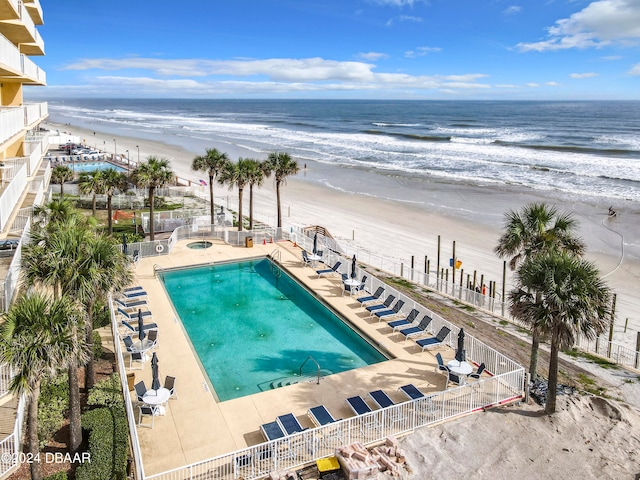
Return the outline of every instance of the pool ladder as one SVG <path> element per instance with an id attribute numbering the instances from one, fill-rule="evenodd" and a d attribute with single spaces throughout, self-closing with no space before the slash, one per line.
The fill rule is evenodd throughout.
<path id="1" fill-rule="evenodd" d="M 164 267 L 160 266 L 162 265 L 154 264 L 153 268 L 154 272 L 154 276 L 156 276 L 162 280 L 164 281 Z"/>
<path id="2" fill-rule="evenodd" d="M 281 250 L 277 248 L 273 251 L 272 251 L 270 255 L 273 261 L 279 263 L 281 263 Z M 274 264 L 276 263 L 272 263 L 271 268 L 272 272 L 275 276 L 279 278 L 281 275 L 281 270 Z"/>
<path id="3" fill-rule="evenodd" d="M 320 382 L 321 372 L 321 368 L 319 364 L 315 359 L 313 356 L 309 355 L 301 365 L 299 369 L 299 376 L 302 377 L 302 370 L 305 364 L 310 360 L 316 365 L 317 369 L 317 382 L 315 383 L 319 384 Z"/>

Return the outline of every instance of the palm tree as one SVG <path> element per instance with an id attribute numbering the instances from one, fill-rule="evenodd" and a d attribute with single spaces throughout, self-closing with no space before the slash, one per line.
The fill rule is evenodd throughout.
<path id="1" fill-rule="evenodd" d="M 218 178 L 218 182 L 222 184 L 226 184 L 233 188 L 233 187 L 237 187 L 239 196 L 238 211 L 238 230 L 243 231 L 243 191 L 249 180 L 249 172 L 252 160 L 248 159 L 239 158 L 237 163 L 228 162 Z"/>
<path id="2" fill-rule="evenodd" d="M 102 180 L 101 189 L 101 193 L 106 194 L 107 198 L 108 228 L 108 235 L 112 235 L 113 231 L 112 208 L 112 196 L 118 191 L 123 192 L 127 190 L 129 183 L 128 178 L 126 174 L 118 171 L 114 168 L 108 168 L 102 171 L 101 180 Z"/>
<path id="3" fill-rule="evenodd" d="M 33 229 L 44 228 L 48 225 L 55 225 L 56 222 L 65 221 L 73 216 L 79 216 L 79 214 L 70 201 L 63 198 L 56 198 L 45 204 L 35 206 L 33 212 Z"/>
<path id="4" fill-rule="evenodd" d="M 266 162 L 262 162 L 252 159 L 246 159 L 247 163 L 247 169 L 249 188 L 249 230 L 253 230 L 253 186 L 262 186 L 267 172 L 266 166 Z"/>
<path id="5" fill-rule="evenodd" d="M 52 170 L 51 179 L 52 183 L 57 183 L 61 185 L 60 189 L 61 191 L 61 197 L 64 198 L 64 183 L 68 181 L 73 180 L 74 174 L 70 167 L 63 165 L 58 165 Z"/>
<path id="6" fill-rule="evenodd" d="M 85 257 L 85 247 L 90 238 L 90 231 L 87 224 L 79 223 L 76 216 L 72 216 L 66 221 L 57 222 L 48 224 L 44 233 L 36 231 L 32 239 L 36 240 L 24 248 L 23 267 L 22 273 L 27 287 L 36 285 L 51 288 L 56 300 L 67 297 L 79 300 L 77 292 L 77 284 L 83 280 L 79 275 L 82 263 Z M 67 361 L 69 388 L 69 409 L 70 437 L 69 446 L 70 452 L 75 453 L 79 447 L 82 440 L 82 435 L 80 421 L 80 396 L 78 378 L 78 370 L 86 359 L 86 354 L 73 361 Z M 79 330 L 76 326 L 76 333 L 80 339 Z"/>
<path id="7" fill-rule="evenodd" d="M 79 189 L 82 194 L 93 194 L 92 203 L 92 214 L 95 218 L 96 212 L 96 195 L 101 192 L 102 186 L 101 169 L 88 172 L 84 172 L 80 174 L 78 183 Z"/>
<path id="8" fill-rule="evenodd" d="M 94 382 L 93 329 L 93 320 L 95 313 L 95 305 L 98 300 L 106 298 L 108 293 L 119 290 L 131 282 L 132 278 L 129 259 L 121 252 L 113 241 L 102 235 L 94 235 L 87 238 L 81 259 L 77 263 L 77 274 L 72 283 L 67 285 L 68 291 L 83 304 L 86 315 L 85 330 L 85 341 L 88 352 L 88 358 L 85 367 L 85 389 L 92 389 Z"/>
<path id="9" fill-rule="evenodd" d="M 559 214 L 556 208 L 543 203 L 538 204 L 534 203 L 524 206 L 521 212 L 511 211 L 505 214 L 506 220 L 503 232 L 494 251 L 500 258 L 509 258 L 509 265 L 512 270 L 516 269 L 523 261 L 541 253 L 552 250 L 565 251 L 575 255 L 582 255 L 585 250 L 585 244 L 577 235 L 577 223 L 571 214 Z M 534 324 L 531 324 L 532 342 L 531 354 L 529 371 L 532 379 L 536 379 L 538 358 L 539 344 L 542 339 Z"/>
<path id="10" fill-rule="evenodd" d="M 290 155 L 284 152 L 275 152 L 268 155 L 267 166 L 268 170 L 274 174 L 274 180 L 276 185 L 277 207 L 277 227 L 281 229 L 282 225 L 281 200 L 280 188 L 282 184 L 286 184 L 286 179 L 288 176 L 297 174 L 299 170 L 297 162 L 291 159 Z"/>
<path id="11" fill-rule="evenodd" d="M 579 334 L 591 339 L 604 332 L 608 325 L 611 314 L 611 293 L 594 264 L 568 252 L 558 251 L 550 251 L 532 257 L 526 260 L 517 272 L 519 287 L 509 294 L 510 313 L 519 318 L 526 318 L 530 324 L 535 325 L 535 329 L 551 336 L 551 344 L 547 398 L 545 412 L 550 414 L 556 411 L 556 394 L 558 375 L 558 354 L 560 349 L 572 345 Z"/>
<path id="12" fill-rule="evenodd" d="M 27 436 L 29 453 L 36 459 L 39 452 L 38 431 L 38 400 L 42 380 L 53 377 L 59 369 L 65 367 L 71 359 L 81 357 L 82 353 L 74 327 L 78 323 L 72 319 L 76 314 L 70 301 L 66 298 L 52 300 L 42 293 L 30 291 L 16 301 L 5 316 L 5 322 L 0 325 L 0 358 L 17 372 L 11 381 L 9 390 L 16 395 L 26 395 L 28 402 L 28 429 Z M 42 480 L 40 462 L 34 461 L 31 465 L 31 479 Z"/>
<path id="13" fill-rule="evenodd" d="M 212 148 L 210 149 L 206 149 L 206 154 L 203 156 L 196 156 L 193 160 L 191 168 L 194 171 L 198 171 L 207 172 L 209 179 L 210 207 L 211 223 L 213 226 L 215 213 L 214 210 L 214 201 L 213 184 L 216 177 L 221 174 L 226 165 L 229 161 L 227 154 L 219 152 L 216 148 Z"/>
<path id="14" fill-rule="evenodd" d="M 141 163 L 132 171 L 131 175 L 132 181 L 136 186 L 148 189 L 148 193 L 150 208 L 150 223 L 149 232 L 151 241 L 155 241 L 154 222 L 154 209 L 155 193 L 156 189 L 163 186 L 172 181 L 175 175 L 170 168 L 169 161 L 164 158 L 160 158 L 153 156 L 148 156 L 146 161 Z"/>

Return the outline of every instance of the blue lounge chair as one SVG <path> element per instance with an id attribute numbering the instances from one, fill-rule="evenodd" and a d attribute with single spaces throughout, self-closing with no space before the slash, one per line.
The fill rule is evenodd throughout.
<path id="1" fill-rule="evenodd" d="M 360 396 L 355 396 L 346 399 L 346 403 L 349 405 L 353 412 L 357 415 L 361 415 L 372 412 L 372 410 Z"/>
<path id="2" fill-rule="evenodd" d="M 372 312 L 376 311 L 377 310 L 384 310 L 388 309 L 395 300 L 395 296 L 393 295 L 389 295 L 384 301 L 384 302 L 367 306 L 365 307 L 367 311 Z"/>
<path id="3" fill-rule="evenodd" d="M 137 320 L 139 314 L 137 310 L 129 312 L 125 310 L 120 307 L 118 307 L 118 313 L 119 313 L 123 316 L 129 320 Z M 142 317 L 151 317 L 152 315 L 151 311 L 147 310 L 141 312 Z"/>
<path id="4" fill-rule="evenodd" d="M 307 413 L 309 417 L 316 426 L 322 426 L 327 425 L 331 423 L 335 423 L 337 421 L 323 404 L 309 409 Z"/>
<path id="5" fill-rule="evenodd" d="M 132 287 L 128 287 L 123 289 L 123 292 L 129 293 L 141 290 L 143 290 L 143 287 L 141 286 L 134 286 Z"/>
<path id="6" fill-rule="evenodd" d="M 431 316 L 425 315 L 417 326 L 411 327 L 404 329 L 400 329 L 398 333 L 404 335 L 405 339 L 405 342 L 410 338 L 427 333 L 427 330 L 432 321 Z"/>
<path id="7" fill-rule="evenodd" d="M 147 292 L 143 290 L 133 290 L 135 291 L 127 292 L 123 292 L 121 295 L 122 298 L 127 299 L 133 299 L 145 297 L 147 296 Z"/>
<path id="8" fill-rule="evenodd" d="M 400 319 L 387 322 L 387 324 L 392 330 L 394 333 L 397 329 L 401 329 L 403 328 L 412 326 L 416 320 L 417 316 L 419 315 L 419 311 L 416 309 L 412 309 L 408 316 L 403 319 Z"/>
<path id="9" fill-rule="evenodd" d="M 413 384 L 410 384 L 399 387 L 399 391 L 400 391 L 407 396 L 409 400 L 414 400 L 425 397 L 425 395 L 416 387 Z"/>
<path id="10" fill-rule="evenodd" d="M 115 302 L 119 304 L 122 308 L 131 308 L 144 305 L 148 305 L 146 300 L 136 300 L 128 301 L 121 299 L 115 299 Z"/>
<path id="11" fill-rule="evenodd" d="M 305 430 L 300 424 L 297 419 L 293 414 L 289 413 L 284 415 L 278 416 L 276 420 L 286 434 L 289 435 Z"/>
<path id="12" fill-rule="evenodd" d="M 326 269 L 315 270 L 318 275 L 318 278 L 323 275 L 332 273 L 337 272 L 338 268 L 341 266 L 341 262 L 339 261 L 335 263 L 333 267 Z"/>
<path id="13" fill-rule="evenodd" d="M 379 321 L 387 317 L 393 317 L 399 314 L 400 311 L 404 305 L 405 302 L 402 300 L 398 300 L 391 309 L 386 310 L 382 309 L 379 309 L 371 312 L 371 314 L 378 317 Z"/>
<path id="14" fill-rule="evenodd" d="M 364 305 L 370 302 L 374 302 L 378 300 L 382 295 L 384 292 L 384 287 L 378 287 L 376 291 L 373 295 L 368 295 L 356 298 L 357 301 L 363 305 Z"/>
<path id="15" fill-rule="evenodd" d="M 425 349 L 437 346 L 442 344 L 449 334 L 451 330 L 447 327 L 443 326 L 436 336 L 434 337 L 425 338 L 416 340 L 416 344 L 424 351 Z"/>
<path id="16" fill-rule="evenodd" d="M 121 324 L 126 328 L 133 333 L 138 333 L 138 328 L 137 326 L 135 327 L 131 325 L 131 324 L 124 320 L 121 320 Z M 143 330 L 145 331 L 149 330 L 158 329 L 158 327 L 156 323 L 149 323 L 143 325 Z"/>
<path id="17" fill-rule="evenodd" d="M 286 435 L 279 423 L 276 421 L 272 421 L 274 422 L 267 423 L 260 426 L 261 431 L 263 435 L 267 441 L 275 440 L 280 438 L 284 438 Z"/>
<path id="18" fill-rule="evenodd" d="M 375 404 L 380 408 L 386 408 L 395 405 L 395 402 L 382 390 L 375 390 L 368 394 Z"/>

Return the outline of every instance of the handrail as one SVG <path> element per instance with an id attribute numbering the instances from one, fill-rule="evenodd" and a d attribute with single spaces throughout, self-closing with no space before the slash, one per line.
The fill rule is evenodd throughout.
<path id="1" fill-rule="evenodd" d="M 161 276 L 164 272 L 164 267 L 160 266 L 162 265 L 154 264 L 153 266 L 154 276 L 156 276 L 161 279 L 164 280 L 163 275 L 161 278 Z"/>
<path id="2" fill-rule="evenodd" d="M 281 263 L 281 255 L 282 253 L 280 249 L 278 248 L 277 248 L 271 252 L 271 258 L 279 263 Z"/>
<path id="3" fill-rule="evenodd" d="M 321 367 L 320 366 L 313 356 L 309 355 L 308 356 L 305 360 L 301 365 L 299 369 L 299 374 L 301 378 L 302 374 L 302 369 L 306 363 L 310 360 L 311 360 L 316 364 L 317 368 L 317 384 L 321 383 L 320 382 Z"/>

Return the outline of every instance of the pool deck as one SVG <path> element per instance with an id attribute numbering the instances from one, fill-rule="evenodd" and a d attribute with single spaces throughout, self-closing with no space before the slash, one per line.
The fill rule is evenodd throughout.
<path id="1" fill-rule="evenodd" d="M 153 428 L 138 428 L 145 474 L 152 475 L 263 442 L 259 425 L 274 421 L 279 414 L 294 413 L 305 428 L 312 425 L 305 412 L 311 407 L 323 404 L 338 418 L 354 416 L 344 399 L 357 394 L 365 398 L 368 391 L 383 389 L 396 401 L 406 400 L 397 391 L 398 387 L 412 382 L 425 393 L 445 390 L 447 376 L 436 372 L 435 351 L 421 353 L 414 343 L 390 334 L 391 330 L 382 322 L 370 318 L 353 298 L 343 294 L 340 277 L 336 274 L 318 279 L 314 269 L 304 266 L 301 261 L 301 250 L 288 241 L 249 248 L 231 246 L 214 239 L 212 248 L 198 250 L 188 249 L 186 240 L 178 243 L 169 255 L 141 259 L 135 267 L 135 285 L 141 285 L 148 293 L 148 305 L 159 328 L 157 355 L 161 382 L 167 374 L 176 377 L 176 392 L 179 398 L 170 400 L 166 415 L 155 417 Z M 154 275 L 154 266 L 170 268 L 243 259 L 271 254 L 276 249 L 281 250 L 281 262 L 291 275 L 307 286 L 374 342 L 395 357 L 391 360 L 323 378 L 319 383 L 301 383 L 219 403 L 210 392 L 211 386 L 203 371 L 160 281 Z M 149 389 L 151 382 L 151 365 L 147 362 L 142 370 L 134 363 L 135 380 L 143 380 Z M 439 349 L 446 361 L 455 353 L 448 346 Z M 130 364 L 125 353 L 125 366 Z"/>

